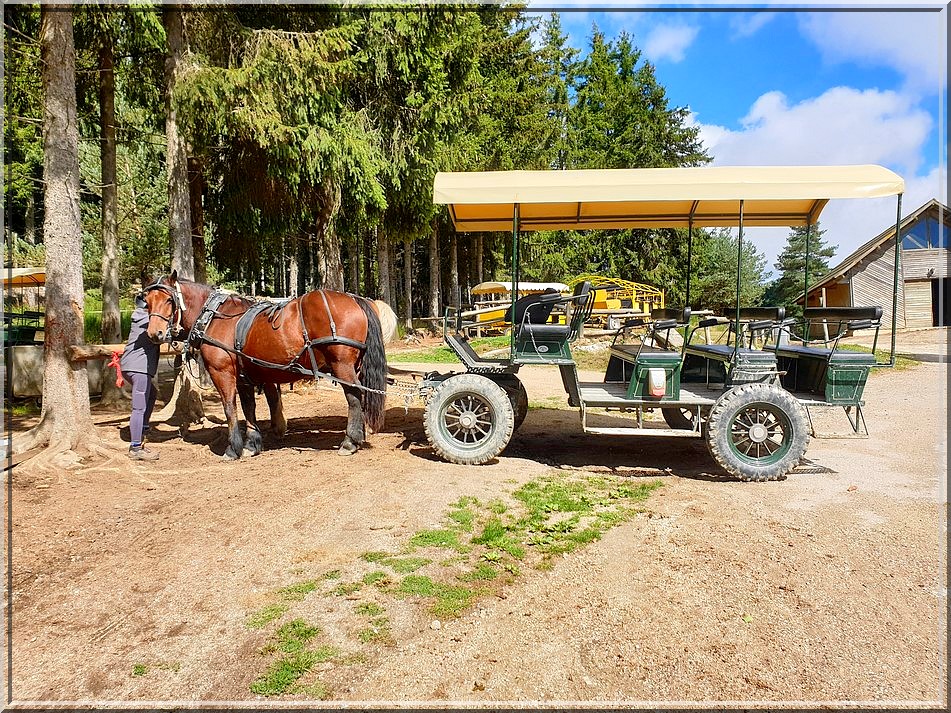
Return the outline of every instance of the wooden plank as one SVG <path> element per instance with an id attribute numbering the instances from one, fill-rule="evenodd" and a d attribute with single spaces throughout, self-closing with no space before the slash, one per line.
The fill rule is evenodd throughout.
<path id="1" fill-rule="evenodd" d="M 111 359 L 113 352 L 122 352 L 125 348 L 126 344 L 92 344 L 72 345 L 68 347 L 70 361 L 81 361 L 105 359 Z M 162 355 L 173 353 L 180 353 L 181 349 L 174 349 L 167 343 L 162 343 L 159 347 L 159 353 Z"/>

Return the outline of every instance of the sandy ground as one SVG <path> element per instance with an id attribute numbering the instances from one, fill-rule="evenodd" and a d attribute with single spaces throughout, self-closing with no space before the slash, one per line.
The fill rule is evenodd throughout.
<path id="1" fill-rule="evenodd" d="M 264 453 L 252 459 L 224 462 L 224 427 L 212 424 L 181 439 L 173 427 L 159 425 L 152 446 L 162 457 L 157 463 L 133 463 L 124 458 L 127 414 L 97 413 L 98 430 L 120 455 L 73 470 L 40 475 L 15 467 L 12 477 L 12 689 L 14 701 L 185 703 L 234 701 L 257 707 L 325 698 L 322 705 L 461 703 L 676 705 L 856 704 L 926 708 L 947 707 L 946 514 L 947 371 L 943 364 L 926 363 L 909 370 L 875 372 L 866 391 L 871 438 L 864 440 L 813 439 L 805 463 L 784 482 L 738 483 L 713 464 L 701 440 L 584 435 L 554 369 L 522 370 L 532 409 L 498 462 L 471 468 L 437 461 L 424 440 L 421 403 L 405 410 L 391 399 L 386 430 L 352 458 L 338 457 L 346 406 L 339 389 L 301 388 L 284 395 L 291 431 L 281 443 L 266 439 Z M 384 597 L 370 586 L 351 593 L 334 590 L 340 583 L 357 582 L 374 568 L 360 556 L 369 551 L 398 552 L 415 532 L 442 526 L 449 505 L 468 495 L 486 502 L 510 493 L 521 484 L 552 473 L 596 473 L 623 483 L 662 481 L 637 516 L 544 571 L 528 567 L 477 601 L 458 618 L 435 618 L 419 600 Z M 276 658 L 268 644 L 278 625 L 296 616 L 320 629 L 316 643 L 334 647 L 335 655 L 309 670 L 294 693 L 266 699 L 251 689 Z M 386 606 L 388 635 L 365 642 L 358 606 Z M 253 628 L 248 619 L 276 601 L 284 601 L 288 611 L 267 626 Z M 276 593 L 299 582 L 316 582 L 314 590 L 283 600 Z M 845 417 L 832 412 L 819 416 L 821 427 L 843 431 Z"/>

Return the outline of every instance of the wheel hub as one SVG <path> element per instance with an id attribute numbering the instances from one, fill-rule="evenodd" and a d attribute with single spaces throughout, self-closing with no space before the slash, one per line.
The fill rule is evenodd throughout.
<path id="1" fill-rule="evenodd" d="M 471 411 L 467 411 L 462 413 L 459 417 L 459 422 L 460 426 L 466 429 L 472 429 L 475 425 L 477 421 L 476 414 Z"/>
<path id="2" fill-rule="evenodd" d="M 750 426 L 748 435 L 751 441 L 755 443 L 762 443 L 769 437 L 769 431 L 763 424 L 757 423 Z"/>

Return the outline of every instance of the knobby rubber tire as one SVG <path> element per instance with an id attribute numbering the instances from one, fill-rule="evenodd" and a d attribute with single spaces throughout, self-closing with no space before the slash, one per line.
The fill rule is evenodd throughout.
<path id="1" fill-rule="evenodd" d="M 707 422 L 706 442 L 711 455 L 727 472 L 744 481 L 764 481 L 781 479 L 796 466 L 808 447 L 810 437 L 806 414 L 796 398 L 778 386 L 760 383 L 751 383 L 735 387 L 724 393 L 712 407 Z M 761 422 L 765 425 L 758 433 L 754 433 L 752 424 Z M 773 438 L 773 434 L 782 434 L 778 441 Z M 757 438 L 764 438 L 760 447 Z"/>
<path id="2" fill-rule="evenodd" d="M 684 430 L 694 430 L 694 420 L 683 413 L 686 409 L 676 407 L 661 408 L 663 417 L 668 426 L 673 429 Z M 692 415 L 696 413 L 691 409 L 690 411 Z"/>
<path id="3" fill-rule="evenodd" d="M 507 446 L 515 427 L 515 415 L 509 395 L 502 387 L 484 376 L 473 374 L 462 374 L 445 379 L 433 392 L 427 402 L 424 413 L 424 426 L 427 438 L 435 453 L 448 462 L 465 465 L 479 465 L 492 460 Z"/>
<path id="4" fill-rule="evenodd" d="M 523 384 L 519 379 L 515 378 L 513 383 L 504 383 L 500 384 L 505 390 L 511 402 L 514 414 L 514 430 L 517 430 L 523 423 L 528 411 L 528 396 L 525 388 Z"/>

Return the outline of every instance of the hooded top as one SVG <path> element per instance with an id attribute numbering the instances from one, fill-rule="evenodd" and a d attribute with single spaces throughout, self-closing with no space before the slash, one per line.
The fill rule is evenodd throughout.
<path id="1" fill-rule="evenodd" d="M 146 308 L 139 306 L 133 312 L 130 332 L 128 340 L 120 361 L 121 370 L 126 373 L 144 373 L 153 378 L 156 374 L 159 355 L 159 346 L 150 339 L 146 330 L 150 319 Z"/>

